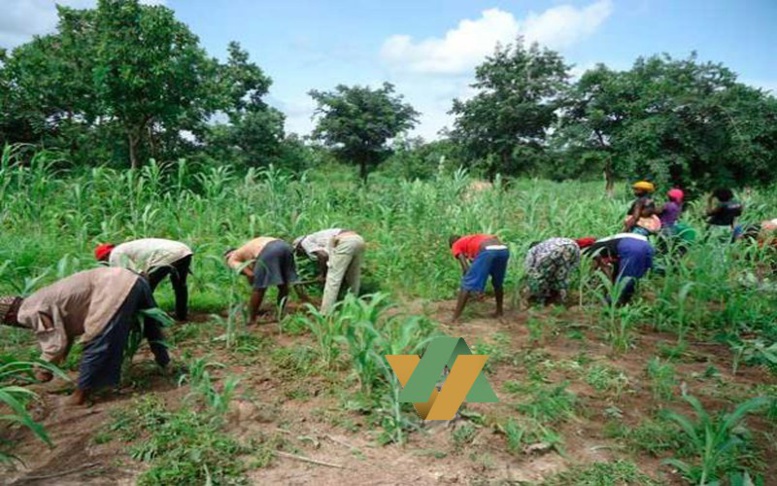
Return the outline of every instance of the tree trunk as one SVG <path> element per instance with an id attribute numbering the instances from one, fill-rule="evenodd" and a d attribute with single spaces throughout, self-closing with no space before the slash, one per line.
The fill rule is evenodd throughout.
<path id="1" fill-rule="evenodd" d="M 131 165 L 131 169 L 138 169 L 137 150 L 137 146 L 140 138 L 136 135 L 134 135 L 130 132 L 128 136 L 128 142 L 129 156 Z"/>
<path id="2" fill-rule="evenodd" d="M 608 156 L 605 162 L 604 170 L 605 184 L 605 189 L 606 195 L 610 198 L 614 198 L 614 187 L 615 183 L 612 168 L 612 160 L 611 156 Z"/>
<path id="3" fill-rule="evenodd" d="M 368 176 L 367 163 L 366 159 L 362 158 L 361 158 L 359 162 L 360 164 L 360 176 L 362 180 L 362 181 L 365 185 L 367 184 Z"/>

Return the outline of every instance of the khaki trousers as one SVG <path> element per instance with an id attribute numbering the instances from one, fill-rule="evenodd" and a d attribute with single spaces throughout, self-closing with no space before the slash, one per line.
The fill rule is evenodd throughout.
<path id="1" fill-rule="evenodd" d="M 328 267 L 321 309 L 322 314 L 330 313 L 336 303 L 343 280 L 347 282 L 351 292 L 358 294 L 360 286 L 361 272 L 365 243 L 361 236 L 354 234 L 349 234 L 342 236 L 331 238 L 328 249 Z"/>

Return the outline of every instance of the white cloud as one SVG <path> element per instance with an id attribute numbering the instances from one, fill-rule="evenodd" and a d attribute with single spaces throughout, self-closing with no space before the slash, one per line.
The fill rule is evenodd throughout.
<path id="1" fill-rule="evenodd" d="M 501 9 L 494 8 L 483 11 L 479 18 L 462 20 L 441 36 L 418 39 L 405 35 L 395 35 L 385 40 L 381 50 L 381 58 L 390 68 L 391 77 L 399 93 L 405 94 L 408 101 L 422 114 L 419 125 L 413 132 L 429 140 L 438 138 L 441 128 L 453 126 L 453 117 L 447 113 L 451 108 L 453 98 L 465 100 L 474 96 L 475 90 L 470 87 L 475 67 L 493 52 L 498 43 L 505 44 L 513 43 L 518 36 L 523 36 L 526 42 L 535 42 L 561 52 L 593 35 L 610 16 L 613 8 L 611 0 L 592 0 L 591 4 L 584 6 L 559 5 L 538 13 L 532 12 L 520 17 Z M 586 62 L 572 71 L 577 77 L 594 64 Z"/>
<path id="2" fill-rule="evenodd" d="M 601 0 L 582 9 L 578 9 L 568 5 L 564 5 L 552 8 L 538 15 L 532 12 L 522 24 L 519 32 L 530 42 L 536 42 L 554 49 L 564 49 L 592 35 L 612 13 L 612 5 L 610 0 Z"/>
<path id="3" fill-rule="evenodd" d="M 58 20 L 56 9 L 56 4 L 76 8 L 91 8 L 95 6 L 96 0 L 33 0 L 2 0 L 2 12 L 0 16 L 0 47 L 11 48 L 28 41 L 35 35 L 42 35 L 54 31 Z M 164 5 L 166 0 L 141 0 L 141 3 L 149 5 Z"/>
<path id="4" fill-rule="evenodd" d="M 612 12 L 611 0 L 600 0 L 584 8 L 563 5 L 551 8 L 539 14 L 532 12 L 523 20 L 519 20 L 511 13 L 497 8 L 486 10 L 475 20 L 465 19 L 459 22 L 457 27 L 448 31 L 442 38 L 434 37 L 416 41 L 408 35 L 396 35 L 387 39 L 382 46 L 381 55 L 386 62 L 397 68 L 414 72 L 436 74 L 457 74 L 469 71 L 493 51 L 498 43 L 506 44 L 513 42 L 521 34 L 527 42 L 536 42 L 554 49 L 564 49 L 592 35 Z"/>

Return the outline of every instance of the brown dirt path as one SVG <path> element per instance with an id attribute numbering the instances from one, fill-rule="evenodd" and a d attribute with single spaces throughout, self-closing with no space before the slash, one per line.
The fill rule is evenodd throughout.
<path id="1" fill-rule="evenodd" d="M 340 382 L 333 384 L 331 377 L 308 377 L 301 383 L 288 374 L 279 377 L 275 366 L 262 357 L 238 357 L 214 339 L 221 331 L 212 327 L 179 344 L 176 355 L 186 352 L 195 357 L 206 355 L 229 365 L 219 375 L 240 375 L 243 398 L 234 403 L 229 432 L 242 440 L 276 435 L 296 455 L 341 467 L 312 464 L 288 457 L 277 457 L 268 467 L 248 471 L 252 484 L 465 484 L 477 481 L 537 482 L 574 465 L 625 458 L 635 461 L 643 471 L 669 484 L 684 484 L 660 463 L 662 458 L 629 453 L 625 445 L 605 434 L 606 410 L 615 407 L 623 413 L 622 423 L 633 426 L 653 415 L 657 406 L 646 383 L 645 368 L 648 361 L 677 338 L 647 329 L 634 330 L 634 347 L 620 357 L 612 354 L 594 320 L 579 309 L 533 309 L 527 312 L 510 311 L 501 321 L 478 317 L 490 311 L 490 303 L 476 303 L 462 324 L 447 324 L 454 302 L 425 303 L 413 302 L 406 304 L 407 312 L 423 313 L 440 322 L 444 333 L 463 337 L 473 348 L 479 342 L 506 346 L 506 357 L 494 365 L 488 378 L 501 400 L 499 404 L 468 404 L 466 408 L 485 417 L 485 425 L 476 425 L 474 438 L 468 444 L 455 444 L 453 432 L 471 422 L 462 418 L 449 423 L 426 423 L 423 432 L 413 433 L 405 446 L 380 446 L 365 415 L 345 409 L 332 388 L 354 386 L 346 369 L 339 373 Z M 17 443 L 14 452 L 25 462 L 15 470 L 0 471 L 2 484 L 131 485 L 146 466 L 129 458 L 126 445 L 117 440 L 98 445 L 93 438 L 110 420 L 110 411 L 131 405 L 137 396 L 153 392 L 170 404 L 180 403 L 186 394 L 171 378 L 149 371 L 150 355 L 144 351 L 135 358 L 143 378 L 88 408 L 64 406 L 63 382 L 32 386 L 42 396 L 34 414 L 47 428 L 55 445 L 51 451 L 27 431 L 18 429 L 0 431 L 1 435 Z M 495 422 L 517 414 L 515 403 L 519 398 L 505 391 L 506 382 L 528 382 L 527 370 L 513 359 L 528 352 L 541 356 L 545 383 L 571 382 L 569 388 L 579 399 L 576 417 L 557 426 L 564 439 L 563 448 L 539 454 L 508 454 L 505 437 L 496 431 Z M 721 408 L 757 384 L 777 384 L 773 376 L 760 369 L 742 368 L 736 376 L 731 375 L 731 353 L 725 346 L 702 344 L 689 346 L 686 357 L 676 363 L 678 386 L 700 396 L 706 407 Z M 625 391 L 618 396 L 598 394 L 573 368 L 574 360 L 581 355 L 622 372 L 629 380 Z M 312 344 L 309 336 L 280 335 L 277 325 L 268 324 L 253 331 L 267 344 L 267 349 Z M 716 382 L 693 379 L 712 365 L 720 372 Z M 747 422 L 757 432 L 774 432 L 772 424 L 758 419 Z M 528 319 L 543 323 L 542 336 L 533 336 L 527 325 Z M 766 455 L 774 454 L 776 445 L 760 442 Z M 689 410 L 678 398 L 671 406 L 687 414 Z M 196 316 L 197 325 L 210 326 L 208 316 Z M 769 475 L 777 478 L 777 464 L 767 464 Z"/>

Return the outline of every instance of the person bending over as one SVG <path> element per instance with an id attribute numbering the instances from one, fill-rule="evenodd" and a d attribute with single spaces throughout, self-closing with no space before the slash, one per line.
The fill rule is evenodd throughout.
<path id="1" fill-rule="evenodd" d="M 346 282 L 351 292 L 358 296 L 361 278 L 361 269 L 365 247 L 364 239 L 355 232 L 338 228 L 331 228 L 300 237 L 294 240 L 293 245 L 298 254 L 304 254 L 318 262 L 319 278 L 325 282 L 324 291 L 320 311 L 324 314 L 330 313 L 337 300 L 342 283 Z"/>
<path id="2" fill-rule="evenodd" d="M 733 240 L 735 236 L 734 231 L 736 224 L 736 220 L 743 214 L 743 206 L 735 199 L 732 191 L 727 188 L 719 188 L 712 193 L 708 199 L 707 212 L 707 225 L 708 233 L 725 242 L 729 242 Z"/>
<path id="3" fill-rule="evenodd" d="M 249 302 L 249 320 L 248 325 L 256 325 L 261 305 L 268 287 L 277 286 L 279 290 L 277 303 L 283 313 L 289 293 L 289 287 L 298 281 L 292 246 L 280 239 L 269 237 L 258 237 L 246 243 L 239 248 L 227 250 L 224 255 L 228 266 L 244 275 L 253 289 Z M 304 300 L 308 300 L 300 287 L 296 287 L 297 293 Z"/>
<path id="4" fill-rule="evenodd" d="M 636 290 L 638 281 L 646 275 L 653 265 L 654 250 L 646 236 L 634 233 L 622 233 L 609 237 L 600 239 L 586 249 L 584 253 L 593 256 L 597 267 L 605 272 L 615 285 L 620 285 L 621 290 L 617 305 L 624 305 L 630 302 Z"/>
<path id="5" fill-rule="evenodd" d="M 107 261 L 110 266 L 127 268 L 146 275 L 153 293 L 162 280 L 169 276 L 175 295 L 175 316 L 178 321 L 185 321 L 188 316 L 188 295 L 187 278 L 190 271 L 193 253 L 191 249 L 183 243 L 167 239 L 147 238 L 126 242 L 115 246 L 111 244 L 101 244 L 95 250 L 95 256 L 98 261 Z"/>
<path id="6" fill-rule="evenodd" d="M 529 300 L 543 304 L 562 303 L 566 298 L 570 275 L 578 265 L 580 260 L 580 246 L 576 240 L 565 238 L 551 238 L 544 241 L 533 244 L 528 252 L 524 263 L 527 279 L 526 281 L 529 293 Z"/>
<path id="7" fill-rule="evenodd" d="M 495 317 L 501 317 L 503 313 L 503 287 L 509 256 L 509 249 L 496 236 L 483 234 L 474 234 L 465 236 L 450 236 L 449 243 L 453 255 L 461 265 L 463 276 L 453 317 L 454 322 L 458 321 L 472 293 L 483 293 L 490 275 L 494 290 L 496 302 Z"/>
<path id="8" fill-rule="evenodd" d="M 95 389 L 119 385 L 125 349 L 131 332 L 138 329 L 138 316 L 140 311 L 156 307 L 149 284 L 143 277 L 127 269 L 102 267 L 77 273 L 39 290 L 27 298 L 15 297 L 0 297 L 0 318 L 4 324 L 31 330 L 35 335 L 42 350 L 41 360 L 58 365 L 65 360 L 76 338 L 84 345 L 76 390 L 70 399 L 73 404 L 82 405 Z M 170 362 L 160 322 L 147 317 L 143 326 L 143 335 L 147 340 L 158 364 L 164 369 Z M 41 381 L 50 381 L 53 377 L 49 370 L 38 370 L 35 377 Z"/>

